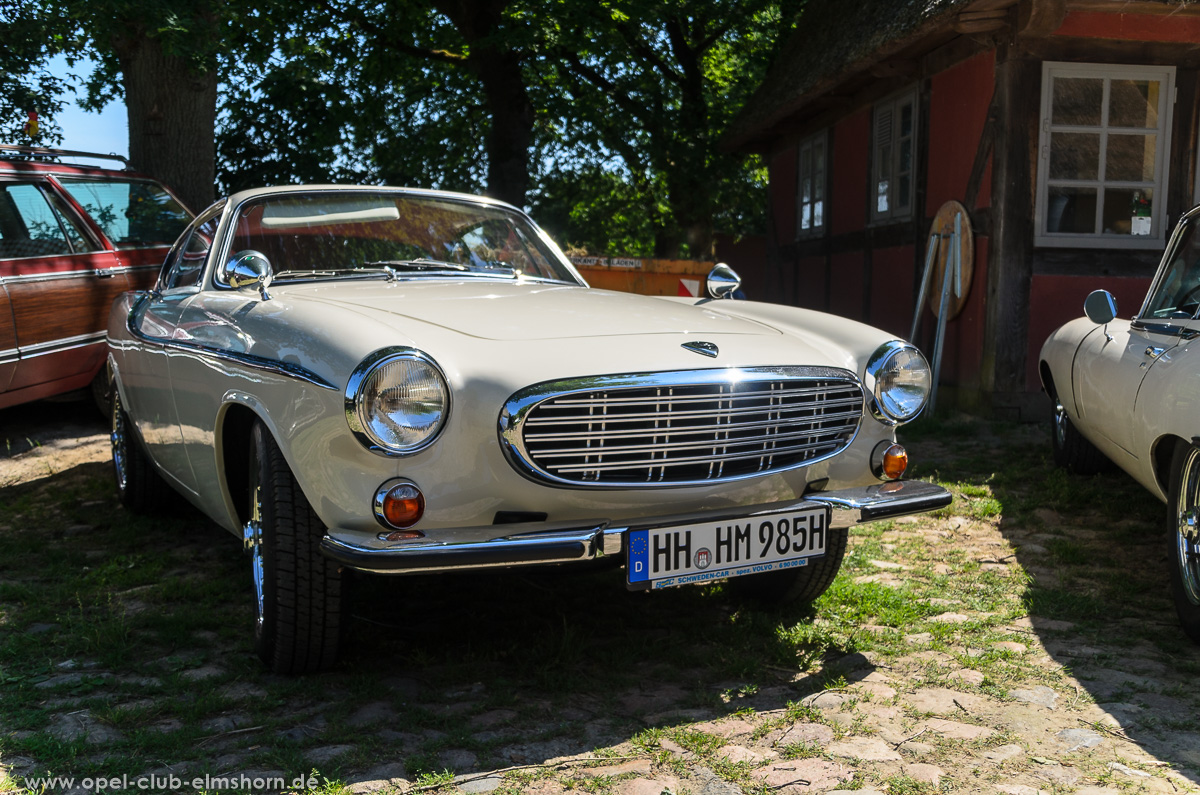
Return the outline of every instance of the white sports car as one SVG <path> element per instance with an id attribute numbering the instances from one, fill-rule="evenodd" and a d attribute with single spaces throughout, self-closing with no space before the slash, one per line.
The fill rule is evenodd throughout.
<path id="1" fill-rule="evenodd" d="M 1085 301 L 1085 316 L 1058 328 L 1044 343 L 1040 357 L 1041 383 L 1054 402 L 1053 452 L 1057 463 L 1078 474 L 1093 474 L 1111 460 L 1167 504 L 1171 592 L 1183 628 L 1192 639 L 1200 643 L 1200 407 L 1200 348 L 1191 343 L 1200 335 L 1200 210 L 1198 206 L 1181 218 L 1170 239 L 1150 289 L 1137 315 L 1131 320 L 1116 319 L 1116 299 L 1104 289 L 1093 292 Z"/>
<path id="2" fill-rule="evenodd" d="M 471 196 L 419 190 L 329 186 L 262 189 L 235 194 L 199 215 L 169 253 L 154 292 L 125 294 L 113 307 L 108 334 L 115 393 L 111 436 L 116 483 L 124 505 L 146 511 L 179 494 L 244 541 L 252 559 L 259 654 L 277 672 L 312 672 L 334 662 L 344 625 L 343 571 L 407 574 L 540 564 L 569 566 L 603 558 L 621 567 L 630 590 L 730 579 L 731 588 L 773 602 L 817 598 L 838 573 L 850 525 L 944 507 L 951 496 L 936 484 L 901 480 L 908 460 L 894 430 L 920 413 L 929 391 L 930 371 L 917 349 L 881 331 L 844 319 L 785 306 L 732 300 L 657 298 L 589 289 L 548 237 L 516 208 Z M 731 269 L 718 265 L 708 279 L 714 296 L 731 294 L 739 284 Z"/>

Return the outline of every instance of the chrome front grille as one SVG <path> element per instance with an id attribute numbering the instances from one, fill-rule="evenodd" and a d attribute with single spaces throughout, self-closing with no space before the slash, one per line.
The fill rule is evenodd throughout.
<path id="1" fill-rule="evenodd" d="M 527 475 L 560 484 L 602 487 L 660 486 L 721 482 L 801 466 L 832 456 L 844 449 L 855 436 L 863 413 L 863 391 L 857 379 L 847 371 L 828 368 L 783 367 L 779 368 L 725 369 L 599 377 L 540 384 L 512 396 L 501 416 L 501 437 L 511 461 Z"/>

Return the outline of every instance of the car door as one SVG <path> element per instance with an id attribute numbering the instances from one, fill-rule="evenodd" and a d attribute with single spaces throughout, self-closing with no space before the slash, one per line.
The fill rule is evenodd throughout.
<path id="1" fill-rule="evenodd" d="M 15 371 L 18 358 L 18 352 L 15 333 L 15 328 L 7 286 L 4 283 L 3 277 L 0 277 L 0 396 L 7 390 Z"/>
<path id="2" fill-rule="evenodd" d="M 18 359 L 7 387 L 9 392 L 41 385 L 44 394 L 85 386 L 105 358 L 104 337 L 109 309 L 115 297 L 129 288 L 114 251 L 91 232 L 45 180 L 0 181 L 0 275 L 6 289 Z M 56 383 L 63 389 L 48 389 Z M 4 328 L 0 319 L 0 337 Z M 0 339 L 0 349 L 7 348 Z"/>
<path id="3" fill-rule="evenodd" d="M 127 358 L 119 377 L 127 388 L 129 411 L 154 459 L 164 471 L 182 487 L 194 491 L 195 478 L 187 457 L 185 438 L 192 431 L 180 425 L 173 384 L 174 358 L 193 356 L 187 347 L 175 344 L 188 341 L 190 335 L 181 320 L 188 305 L 199 294 L 205 261 L 215 235 L 220 212 L 210 211 L 196 220 L 170 251 L 163 265 L 156 288 L 136 309 L 129 321 L 145 343 L 140 356 Z"/>
<path id="4" fill-rule="evenodd" d="M 1080 346 L 1075 360 L 1074 373 L 1082 426 L 1103 449 L 1106 441 L 1117 450 L 1105 449 L 1111 456 L 1115 451 L 1135 458 L 1139 456 L 1135 430 L 1139 396 L 1148 375 L 1160 361 L 1169 360 L 1173 349 L 1200 334 L 1196 318 L 1200 313 L 1200 235 L 1195 234 L 1195 222 L 1185 218 L 1172 236 L 1154 282 L 1138 315 L 1130 321 L 1115 321 L 1089 335 Z"/>

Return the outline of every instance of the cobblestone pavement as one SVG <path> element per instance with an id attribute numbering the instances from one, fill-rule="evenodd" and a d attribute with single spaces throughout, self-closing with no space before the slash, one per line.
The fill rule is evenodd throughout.
<path id="1" fill-rule="evenodd" d="M 317 785 L 324 792 L 384 793 L 417 791 L 732 795 L 743 793 L 889 792 L 896 795 L 943 792 L 1038 793 L 1200 792 L 1200 714 L 1196 684 L 1200 650 L 1183 641 L 1155 581 L 1163 562 L 1156 513 L 1112 520 L 1041 508 L 1021 523 L 971 510 L 968 492 L 946 515 L 902 520 L 884 532 L 854 533 L 843 577 L 847 588 L 867 588 L 874 599 L 913 600 L 923 612 L 908 626 L 856 621 L 843 601 L 774 624 L 700 592 L 649 596 L 624 594 L 618 571 L 594 574 L 581 589 L 561 576 L 365 586 L 346 661 L 334 673 L 294 681 L 262 674 L 245 638 L 249 603 L 236 592 L 212 624 L 186 630 L 173 646 L 152 632 L 156 615 L 172 610 L 171 592 L 203 577 L 225 577 L 237 592 L 244 563 L 227 536 L 198 517 L 166 520 L 187 562 L 143 586 L 114 593 L 138 659 L 125 665 L 80 656 L 64 659 L 52 649 L 68 620 L 25 621 L 31 606 L 5 596 L 0 627 L 48 639 L 46 671 L 18 686 L 41 717 L 0 716 L 0 766 L 11 789 L 42 768 L 38 749 L 69 749 L 79 769 L 136 757 L 140 775 L 189 777 L 201 773 L 264 781 L 315 771 L 341 783 Z M 39 413 L 19 428 L 30 444 L 0 461 L 0 500 L 104 480 L 107 445 L 100 419 L 80 419 L 64 434 Z M 93 562 L 110 554 L 109 527 L 121 521 L 114 499 L 101 496 L 83 509 L 97 518 L 81 523 L 78 512 L 47 520 L 47 545 L 75 545 Z M 739 635 L 711 635 L 703 624 L 743 622 L 780 637 L 781 657 L 740 661 Z M 1065 620 L 1028 595 L 1035 586 L 1098 600 L 1100 616 Z M 1110 575 L 1144 584 L 1148 606 L 1134 609 L 1097 596 Z M 817 646 L 812 659 L 783 635 L 810 631 L 838 641 Z M 946 446 L 932 442 L 913 446 L 930 462 L 949 457 Z M 0 582 L 34 588 L 36 578 L 0 568 Z M 1016 429 L 1007 444 L 1043 444 L 1040 431 Z M 1011 591 L 1012 600 L 973 598 L 988 588 Z M 961 590 L 946 586 L 958 576 L 979 584 Z M 1079 553 L 1065 566 L 1067 542 Z M 541 599 L 546 617 L 529 611 Z M 1103 556 L 1108 568 L 1086 568 Z"/>

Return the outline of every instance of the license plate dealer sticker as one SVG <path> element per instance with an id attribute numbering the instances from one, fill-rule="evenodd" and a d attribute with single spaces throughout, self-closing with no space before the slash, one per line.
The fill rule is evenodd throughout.
<path id="1" fill-rule="evenodd" d="M 824 505 L 809 508 L 737 519 L 631 530 L 627 539 L 627 583 L 631 590 L 656 589 L 787 569 L 807 565 L 808 559 L 825 555 L 829 511 Z"/>

